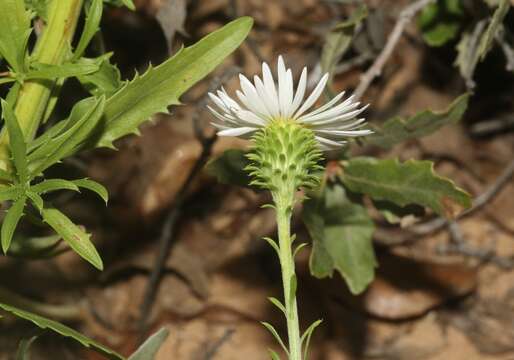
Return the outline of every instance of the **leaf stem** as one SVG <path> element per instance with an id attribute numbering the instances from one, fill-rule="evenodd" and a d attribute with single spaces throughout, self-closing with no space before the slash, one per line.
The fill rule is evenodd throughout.
<path id="1" fill-rule="evenodd" d="M 60 0 L 50 2 L 48 10 L 48 23 L 39 39 L 31 56 L 31 60 L 36 62 L 54 65 L 62 64 L 71 51 L 71 42 L 75 33 L 76 27 L 81 10 L 83 0 Z M 25 137 L 28 141 L 33 139 L 39 126 L 44 119 L 47 108 L 52 99 L 52 92 L 57 81 L 45 80 L 30 80 L 23 83 L 20 88 L 14 112 Z M 9 140 L 6 131 L 2 130 L 0 134 L 0 169 L 9 169 Z"/>
<path id="2" fill-rule="evenodd" d="M 294 202 L 294 188 L 286 188 L 277 193 L 273 193 L 273 197 L 275 202 L 279 242 L 279 254 L 282 276 L 284 295 L 284 302 L 287 324 L 289 351 L 289 360 L 301 360 L 301 343 L 296 296 L 296 282 L 295 267 L 292 246 L 293 240 L 290 233 L 292 209 Z"/>

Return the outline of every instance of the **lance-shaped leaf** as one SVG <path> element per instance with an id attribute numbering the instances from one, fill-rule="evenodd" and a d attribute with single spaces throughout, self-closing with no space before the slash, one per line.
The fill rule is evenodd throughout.
<path id="1" fill-rule="evenodd" d="M 79 192 L 79 187 L 73 182 L 68 180 L 62 179 L 48 179 L 30 187 L 30 190 L 38 194 L 44 194 L 50 192 L 61 190 L 70 190 Z"/>
<path id="2" fill-rule="evenodd" d="M 86 178 L 83 179 L 74 180 L 71 182 L 80 188 L 82 188 L 87 189 L 95 193 L 102 198 L 102 199 L 107 205 L 108 199 L 108 192 L 106 188 L 104 186 L 97 182 Z"/>
<path id="3" fill-rule="evenodd" d="M 81 34 L 81 36 L 74 53 L 73 58 L 75 60 L 79 59 L 82 55 L 86 49 L 88 45 L 98 30 L 103 10 L 103 0 L 93 0 L 87 12 L 85 22 L 84 28 Z"/>
<path id="4" fill-rule="evenodd" d="M 0 203 L 4 201 L 17 199 L 18 198 L 23 195 L 23 190 L 16 186 L 8 186 L 10 187 L 6 187 L 0 188 Z"/>
<path id="5" fill-rule="evenodd" d="M 20 342 L 16 356 L 16 360 L 30 360 L 30 348 L 32 344 L 39 336 L 40 335 L 35 335 L 30 338 L 26 339 L 22 339 Z"/>
<path id="6" fill-rule="evenodd" d="M 9 249 L 9 255 L 12 257 L 16 257 L 28 259 L 35 259 L 48 258 L 67 250 L 58 248 L 62 240 L 61 235 L 53 235 L 41 237 L 32 237 L 22 234 L 21 235 L 19 230 L 13 237 L 13 241 Z"/>
<path id="7" fill-rule="evenodd" d="M 90 348 L 107 356 L 112 359 L 124 359 L 124 357 L 113 350 L 87 337 L 73 329 L 67 326 L 55 321 L 36 314 L 5 303 L 0 303 L 0 309 L 10 313 L 20 318 L 30 321 L 39 327 L 39 328 L 51 330 L 63 336 L 71 338 L 85 347 Z"/>
<path id="8" fill-rule="evenodd" d="M 27 181 L 27 147 L 25 142 L 23 133 L 21 129 L 14 113 L 8 103 L 2 99 L 1 101 L 2 113 L 5 120 L 10 142 L 10 150 L 17 173 L 19 182 L 23 183 Z"/>
<path id="9" fill-rule="evenodd" d="M 323 47 L 320 61 L 322 72 L 324 73 L 328 72 L 330 76 L 332 80 L 335 67 L 345 53 L 346 53 L 353 38 L 356 27 L 358 26 L 367 15 L 367 8 L 365 5 L 361 5 L 348 19 L 336 25 L 328 34 Z"/>
<path id="10" fill-rule="evenodd" d="M 0 14 L 2 14 L 0 24 L 0 53 L 5 59 L 15 72 L 23 73 L 25 66 L 25 59 L 27 43 L 31 31 L 30 24 L 30 14 L 25 8 L 24 0 L 0 0 Z"/>
<path id="11" fill-rule="evenodd" d="M 26 201 L 26 197 L 21 197 L 15 201 L 8 211 L 2 223 L 1 232 L 1 243 L 3 252 L 6 254 L 10 246 L 11 242 L 13 236 L 19 221 L 23 215 L 23 211 L 25 207 Z"/>
<path id="12" fill-rule="evenodd" d="M 490 20 L 489 24 L 487 28 L 481 37 L 478 49 L 478 55 L 482 61 L 491 49 L 494 40 L 497 34 L 501 27 L 503 21 L 508 12 L 511 5 L 509 0 L 500 0 L 498 6 L 492 16 Z"/>
<path id="13" fill-rule="evenodd" d="M 145 341 L 138 349 L 138 350 L 129 357 L 128 360 L 154 360 L 157 353 L 160 348 L 163 344 L 167 338 L 169 334 L 169 330 L 165 328 L 161 328 L 158 332 L 154 334 Z"/>
<path id="14" fill-rule="evenodd" d="M 105 105 L 105 97 L 99 98 L 88 98 L 76 104 L 72 110 L 70 117 L 66 120 L 57 124 L 45 134 L 42 135 L 43 141 L 36 139 L 38 147 L 34 149 L 32 145 L 28 158 L 31 175 L 32 177 L 36 176 L 49 167 L 58 162 L 65 157 L 71 155 L 82 144 L 90 137 L 102 117 Z"/>
<path id="15" fill-rule="evenodd" d="M 384 200 L 392 202 L 402 207 L 411 204 L 417 204 L 430 208 L 439 215 L 454 219 L 462 210 L 471 206 L 470 195 L 458 187 L 451 181 L 434 173 L 432 161 L 423 161 L 411 160 L 401 163 L 396 159 L 381 160 L 368 157 L 357 157 L 343 163 L 343 170 L 340 176 L 342 181 L 351 191 L 368 195 L 374 200 Z"/>
<path id="16" fill-rule="evenodd" d="M 39 63 L 35 63 L 31 64 L 31 70 L 26 74 L 26 79 L 48 79 L 52 80 L 62 78 L 74 77 L 93 73 L 99 70 L 99 64 L 95 61 L 86 62 L 71 63 L 66 63 L 58 65 L 54 65 Z"/>
<path id="17" fill-rule="evenodd" d="M 97 141 L 91 146 L 100 146 L 113 147 L 112 142 L 121 137 L 136 131 L 138 126 L 154 114 L 160 112 L 167 112 L 167 107 L 174 104 L 179 104 L 179 97 L 192 86 L 207 75 L 241 44 L 246 37 L 254 21 L 248 17 L 243 17 L 231 22 L 220 29 L 208 35 L 195 44 L 180 51 L 174 56 L 157 67 L 149 69 L 144 75 L 138 76 L 106 101 L 103 123 L 103 132 Z"/>
<path id="18" fill-rule="evenodd" d="M 418 138 L 429 135 L 446 125 L 455 123 L 461 120 L 467 108 L 469 99 L 469 94 L 463 94 L 453 101 L 446 110 L 440 112 L 436 112 L 429 110 L 424 111 L 406 119 L 400 117 L 396 117 L 388 120 L 380 127 L 373 127 L 374 133 L 366 137 L 366 141 L 374 145 L 387 149 L 397 144 L 412 138 Z"/>
<path id="19" fill-rule="evenodd" d="M 43 209 L 41 213 L 43 220 L 54 229 L 56 233 L 60 235 L 76 253 L 89 262 L 95 267 L 100 270 L 103 270 L 103 263 L 101 258 L 90 239 L 90 235 L 85 232 L 71 221 L 68 217 L 58 210 L 53 208 Z"/>
<path id="20" fill-rule="evenodd" d="M 363 205 L 353 203 L 348 199 L 343 188 L 340 184 L 326 186 L 322 192 L 311 196 L 304 204 L 304 209 L 302 213 L 303 220 L 313 241 L 313 246 L 310 261 L 310 271 L 314 277 L 322 278 L 333 275 L 334 270 L 338 271 L 343 277 L 352 293 L 357 294 L 365 290 L 374 277 L 375 269 L 377 265 L 372 244 L 372 237 L 374 230 L 374 224 Z"/>

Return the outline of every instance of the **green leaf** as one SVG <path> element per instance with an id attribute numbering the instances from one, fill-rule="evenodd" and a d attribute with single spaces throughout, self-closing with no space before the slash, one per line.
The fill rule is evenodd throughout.
<path id="1" fill-rule="evenodd" d="M 80 192 L 78 185 L 71 181 L 63 179 L 48 179 L 30 187 L 30 190 L 40 195 L 50 192 L 61 190 L 70 190 Z"/>
<path id="2" fill-rule="evenodd" d="M 363 4 L 355 11 L 351 14 L 350 18 L 338 24 L 330 31 L 325 40 L 321 56 L 321 65 L 322 73 L 330 73 L 330 82 L 333 77 L 335 67 L 349 48 L 355 32 L 356 27 L 367 17 L 368 13 L 367 7 Z"/>
<path id="3" fill-rule="evenodd" d="M 25 0 L 25 4 L 27 8 L 31 11 L 33 15 L 39 16 L 41 18 L 46 22 L 47 22 L 47 7 L 50 0 Z"/>
<path id="4" fill-rule="evenodd" d="M 29 190 L 29 191 L 26 192 L 27 197 L 31 200 L 32 204 L 37 208 L 40 213 L 44 207 L 44 202 L 41 196 L 37 193 Z"/>
<path id="5" fill-rule="evenodd" d="M 47 318 L 4 303 L 0 303 L 0 308 L 20 318 L 30 321 L 42 329 L 49 329 L 59 334 L 73 339 L 85 347 L 94 349 L 96 351 L 107 355 L 111 358 L 124 360 L 123 356 L 110 349 L 105 346 L 62 324 Z"/>
<path id="6" fill-rule="evenodd" d="M 3 169 L 0 169 L 0 179 L 1 181 L 12 182 L 14 181 L 14 179 L 11 173 Z"/>
<path id="7" fill-rule="evenodd" d="M 429 161 L 423 161 L 411 160 L 401 163 L 396 159 L 381 160 L 367 157 L 358 157 L 345 162 L 339 179 L 353 192 L 367 194 L 374 200 L 383 200 L 390 201 L 400 206 L 411 204 L 417 204 L 428 207 L 440 215 L 449 218 L 453 218 L 462 210 L 471 206 L 470 195 L 456 186 L 453 182 L 434 173 L 433 163 Z"/>
<path id="8" fill-rule="evenodd" d="M 18 73 L 23 73 L 25 68 L 26 49 L 29 36 L 31 32 L 30 23 L 30 13 L 25 8 L 24 0 L 0 0 L 0 14 L 3 14 L 0 24 L 0 55 L 4 57 L 13 70 Z"/>
<path id="9" fill-rule="evenodd" d="M 35 340 L 39 337 L 39 334 L 28 339 L 22 339 L 20 342 L 16 356 L 16 360 L 30 360 L 30 347 Z"/>
<path id="10" fill-rule="evenodd" d="M 115 6 L 119 7 L 124 6 L 130 9 L 131 10 L 135 10 L 135 6 L 133 2 L 133 0 L 104 0 L 104 3 L 114 6 Z"/>
<path id="11" fill-rule="evenodd" d="M 476 67 L 480 61 L 484 59 L 492 47 L 493 41 L 497 34 L 502 28 L 502 22 L 506 15 L 510 7 L 509 0 L 500 0 L 499 4 L 492 16 L 487 20 L 482 20 L 476 23 L 472 31 L 465 32 L 462 36 L 460 41 L 457 45 L 457 50 L 458 54 L 455 63 L 465 81 L 468 88 L 473 88 L 475 84 L 473 77 Z"/>
<path id="12" fill-rule="evenodd" d="M 106 188 L 104 186 L 97 182 L 86 178 L 83 179 L 73 180 L 72 183 L 81 188 L 87 189 L 94 192 L 99 196 L 101 197 L 103 201 L 107 204 L 108 200 L 108 192 Z"/>
<path id="13" fill-rule="evenodd" d="M 416 204 L 412 204 L 402 207 L 388 201 L 384 201 L 374 200 L 373 203 L 374 207 L 379 211 L 390 224 L 397 224 L 401 223 L 401 219 L 409 215 L 413 215 L 417 217 L 422 217 L 425 213 L 424 208 Z"/>
<path id="14" fill-rule="evenodd" d="M 9 249 L 9 255 L 12 257 L 16 257 L 28 259 L 34 259 L 47 258 L 59 253 L 62 252 L 57 248 L 62 239 L 60 235 L 54 235 L 39 237 L 32 237 L 21 234 L 19 230 L 14 236 L 12 243 Z"/>
<path id="15" fill-rule="evenodd" d="M 248 186 L 251 180 L 249 175 L 244 169 L 251 163 L 246 156 L 246 151 L 234 149 L 225 150 L 218 158 L 212 160 L 206 165 L 206 169 L 209 174 L 216 177 L 220 183 L 231 185 Z"/>
<path id="16" fill-rule="evenodd" d="M 179 104 L 179 96 L 207 75 L 241 44 L 246 37 L 254 21 L 248 17 L 242 17 L 226 25 L 222 28 L 208 35 L 195 44 L 180 51 L 174 56 L 155 68 L 150 68 L 143 76 L 138 76 L 106 101 L 104 118 L 105 122 L 102 134 L 94 146 L 113 147 L 112 142 L 121 137 L 135 132 L 140 124 L 157 112 L 166 112 L 169 105 Z"/>
<path id="17" fill-rule="evenodd" d="M 11 154 L 13 158 L 14 165 L 16 169 L 19 181 L 23 183 L 27 181 L 27 158 L 26 153 L 27 151 L 23 133 L 13 111 L 8 103 L 2 99 L 1 101 L 2 113 L 6 123 L 7 130 L 9 135 Z"/>
<path id="18" fill-rule="evenodd" d="M 272 360 L 280 360 L 280 358 L 278 354 L 274 351 L 270 349 L 268 349 L 268 351 Z"/>
<path id="19" fill-rule="evenodd" d="M 154 360 L 157 353 L 160 348 L 163 344 L 167 338 L 169 334 L 169 329 L 163 328 L 157 332 L 150 337 L 138 348 L 136 352 L 131 355 L 127 360 Z"/>
<path id="20" fill-rule="evenodd" d="M 273 335 L 280 345 L 285 352 L 285 353 L 289 355 L 289 351 L 288 350 L 277 331 L 275 329 L 272 325 L 266 322 L 261 322 L 262 325 Z"/>
<path id="21" fill-rule="evenodd" d="M 56 233 L 60 235 L 76 253 L 89 262 L 96 268 L 103 271 L 103 263 L 101 258 L 93 244 L 90 240 L 90 235 L 85 232 L 71 221 L 68 217 L 56 209 L 51 208 L 49 209 L 43 209 L 41 213 L 43 219 L 48 225 L 54 229 Z"/>
<path id="22" fill-rule="evenodd" d="M 494 40 L 497 34 L 501 27 L 502 23 L 510 8 L 510 0 L 500 0 L 499 4 L 492 17 L 487 28 L 481 37 L 480 42 L 478 48 L 478 55 L 482 61 L 491 49 Z"/>
<path id="23" fill-rule="evenodd" d="M 284 305 L 277 299 L 273 297 L 268 297 L 268 300 L 274 305 L 286 316 L 286 310 Z"/>
<path id="24" fill-rule="evenodd" d="M 78 148 L 88 140 L 102 117 L 105 105 L 105 97 L 99 98 L 88 98 L 76 104 L 72 110 L 70 117 L 66 120 L 57 124 L 47 132 L 41 136 L 43 140 L 38 139 L 34 140 L 38 147 L 31 146 L 31 151 L 28 157 L 30 172 L 32 177 L 36 176 L 49 167 L 58 162 L 65 157 L 72 155 Z"/>
<path id="25" fill-rule="evenodd" d="M 425 41 L 431 46 L 441 46 L 445 44 L 449 41 L 455 38 L 460 28 L 462 20 L 462 10 L 460 0 L 440 0 L 440 1 L 430 4 L 423 9 L 418 20 L 418 24 L 421 29 Z"/>
<path id="26" fill-rule="evenodd" d="M 26 201 L 26 197 L 21 197 L 20 199 L 16 200 L 7 212 L 6 216 L 3 220 L 1 230 L 1 243 L 4 254 L 7 253 L 8 249 L 9 249 L 14 232 L 16 229 L 19 221 L 23 215 L 23 211 L 25 207 Z"/>
<path id="27" fill-rule="evenodd" d="M 309 352 L 308 353 L 310 342 L 310 340 L 314 331 L 322 322 L 322 320 L 317 320 L 309 326 L 307 330 L 304 333 L 301 338 L 301 344 L 304 344 L 304 353 L 303 358 L 304 360 L 308 360 L 308 356 Z"/>
<path id="28" fill-rule="evenodd" d="M 53 79 L 73 77 L 94 73 L 99 70 L 99 64 L 95 62 L 86 62 L 83 61 L 74 63 L 69 62 L 58 65 L 52 65 L 40 63 L 31 63 L 31 70 L 26 74 L 26 79 L 48 79 L 53 80 Z"/>
<path id="29" fill-rule="evenodd" d="M 10 186 L 8 187 L 0 188 L 0 202 L 6 201 L 9 200 L 14 200 L 20 197 L 23 193 L 23 192 L 19 187 L 15 186 Z"/>
<path id="30" fill-rule="evenodd" d="M 111 96 L 124 85 L 123 84 L 120 73 L 117 67 L 109 62 L 109 58 L 113 55 L 109 53 L 103 55 L 97 59 L 91 59 L 81 58 L 79 62 L 92 62 L 99 63 L 99 70 L 86 75 L 78 76 L 77 78 L 85 89 L 93 95 L 98 97 L 102 95 Z"/>
<path id="31" fill-rule="evenodd" d="M 320 194 L 314 195 L 304 203 L 303 220 L 313 241 L 313 247 L 310 259 L 310 270 L 312 275 L 318 278 L 331 277 L 335 269 L 343 276 L 352 294 L 358 294 L 365 290 L 374 278 L 374 270 L 377 266 L 372 243 L 372 237 L 374 230 L 374 223 L 363 206 L 349 201 L 342 186 L 336 184 L 326 186 Z"/>
<path id="32" fill-rule="evenodd" d="M 467 108 L 469 100 L 469 94 L 466 93 L 460 96 L 452 102 L 446 110 L 439 112 L 434 112 L 430 110 L 426 110 L 406 119 L 399 117 L 395 117 L 386 121 L 381 128 L 373 127 L 374 133 L 366 137 L 366 141 L 382 148 L 388 149 L 397 144 L 413 138 L 418 138 L 429 135 L 435 132 L 445 125 L 456 123 L 460 121 L 464 114 Z"/>
<path id="33" fill-rule="evenodd" d="M 83 54 L 92 39 L 99 29 L 100 21 L 102 16 L 103 8 L 103 4 L 102 0 L 93 0 L 87 12 L 84 28 L 81 35 L 79 42 L 76 48 L 73 56 L 73 60 L 79 59 Z"/>

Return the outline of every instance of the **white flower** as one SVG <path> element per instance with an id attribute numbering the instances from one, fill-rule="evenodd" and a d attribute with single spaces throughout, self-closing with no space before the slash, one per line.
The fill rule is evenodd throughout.
<path id="1" fill-rule="evenodd" d="M 231 98 L 224 89 L 217 91 L 217 95 L 209 93 L 211 99 L 218 109 L 208 106 L 213 115 L 221 122 L 211 124 L 219 129 L 218 136 L 238 136 L 247 137 L 272 121 L 293 121 L 312 130 L 322 149 L 327 150 L 336 148 L 345 144 L 344 138 L 362 136 L 373 133 L 369 130 L 361 129 L 365 124 L 365 118 L 357 118 L 368 106 L 359 107 L 360 103 L 354 101 L 354 95 L 342 101 L 345 92 L 340 93 L 327 103 L 309 112 L 322 93 L 328 81 L 328 74 L 324 75 L 309 96 L 304 101 L 307 84 L 307 68 L 303 69 L 295 93 L 291 69 L 286 69 L 282 56 L 278 57 L 278 90 L 275 84 L 273 76 L 267 63 L 262 64 L 262 79 L 254 75 L 254 84 L 243 75 L 239 74 L 241 89 L 236 92 L 240 103 Z"/>

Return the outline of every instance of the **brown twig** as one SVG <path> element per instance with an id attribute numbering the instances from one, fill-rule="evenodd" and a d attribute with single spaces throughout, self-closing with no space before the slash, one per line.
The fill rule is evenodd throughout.
<path id="1" fill-rule="evenodd" d="M 436 0 L 418 0 L 402 10 L 394 27 L 388 38 L 385 46 L 370 68 L 362 76 L 359 84 L 354 92 L 356 99 L 360 99 L 375 78 L 381 74 L 386 62 L 392 54 L 406 27 L 413 17 L 426 6 L 435 1 Z"/>
<path id="2" fill-rule="evenodd" d="M 140 316 L 138 328 L 141 341 L 147 327 L 147 321 L 156 296 L 163 271 L 170 252 L 172 242 L 175 233 L 176 223 L 180 216 L 183 206 L 188 194 L 193 181 L 198 175 L 210 156 L 212 148 L 217 138 L 216 134 L 205 136 L 200 121 L 200 114 L 204 111 L 207 100 L 207 94 L 196 104 L 201 110 L 193 118 L 193 125 L 196 138 L 202 144 L 202 151 L 177 195 L 175 200 L 164 219 L 158 239 L 158 248 L 156 260 L 147 283 L 144 296 L 143 301 L 140 307 Z M 230 67 L 221 77 L 217 77 L 212 80 L 209 91 L 213 91 L 239 71 L 238 67 Z"/>

